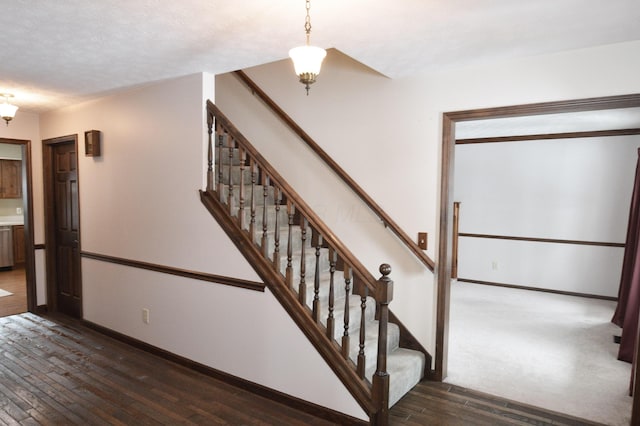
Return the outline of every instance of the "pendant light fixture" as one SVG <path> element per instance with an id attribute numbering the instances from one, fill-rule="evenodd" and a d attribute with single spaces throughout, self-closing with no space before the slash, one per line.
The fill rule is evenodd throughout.
<path id="1" fill-rule="evenodd" d="M 0 95 L 0 96 L 4 97 L 4 102 L 0 106 L 0 115 L 6 122 L 7 127 L 9 122 L 14 118 L 18 107 L 8 103 L 8 99 L 14 96 L 11 94 L 4 93 Z"/>
<path id="2" fill-rule="evenodd" d="M 319 74 L 322 62 L 326 55 L 326 51 L 320 47 L 310 46 L 310 39 L 311 26 L 310 17 L 310 0 L 306 0 L 306 18 L 305 22 L 306 42 L 304 46 L 297 47 L 290 50 L 289 54 L 294 64 L 294 68 L 300 82 L 305 85 L 307 96 L 309 93 L 310 85 L 314 83 L 318 74 Z"/>

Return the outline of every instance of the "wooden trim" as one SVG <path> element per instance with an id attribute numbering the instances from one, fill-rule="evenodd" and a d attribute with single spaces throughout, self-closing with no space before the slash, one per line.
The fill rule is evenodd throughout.
<path id="1" fill-rule="evenodd" d="M 618 301 L 617 297 L 606 296 L 574 292 L 543 288 L 534 287 L 503 283 L 493 282 L 473 279 L 459 278 L 456 281 L 461 282 L 500 287 L 515 289 L 534 291 L 549 293 L 572 296 L 604 300 L 613 301 Z"/>
<path id="2" fill-rule="evenodd" d="M 361 199 L 382 222 L 385 227 L 389 228 L 430 271 L 434 271 L 434 262 L 400 227 L 338 164 L 334 159 L 330 156 L 289 116 L 254 82 L 242 71 L 235 71 L 234 74 L 256 95 L 297 135 L 302 139 L 312 151 L 336 173 L 340 179 L 344 181 L 349 188 Z"/>
<path id="3" fill-rule="evenodd" d="M 116 264 L 135 268 L 153 271 L 193 279 L 231 286 L 257 291 L 264 292 L 265 286 L 263 283 L 250 281 L 224 276 L 200 272 L 140 261 L 84 251 L 81 251 L 81 257 Z"/>
<path id="4" fill-rule="evenodd" d="M 34 244 L 34 250 L 41 250 L 46 249 L 46 245 L 42 243 L 40 244 Z"/>
<path id="5" fill-rule="evenodd" d="M 459 241 L 460 234 L 459 230 L 460 208 L 461 202 L 453 202 L 453 224 L 452 247 L 452 269 L 451 278 L 457 278 L 458 274 Z"/>
<path id="6" fill-rule="evenodd" d="M 40 315 L 44 315 L 48 313 L 48 307 L 45 303 L 45 305 L 37 305 L 36 308 L 33 313 Z"/>
<path id="7" fill-rule="evenodd" d="M 509 240 L 533 242 L 552 243 L 579 245 L 599 246 L 608 247 L 625 248 L 625 243 L 600 242 L 576 240 L 553 239 L 529 237 L 505 236 L 485 234 L 459 233 L 459 237 L 479 238 L 492 239 Z"/>
<path id="8" fill-rule="evenodd" d="M 286 196 L 295 200 L 296 208 L 307 218 L 309 225 L 322 234 L 324 239 L 339 253 L 340 257 L 353 267 L 354 273 L 360 279 L 370 287 L 370 290 L 374 291 L 377 280 L 337 237 L 327 226 L 294 189 L 289 184 L 253 146 L 220 110 L 218 107 L 209 100 L 207 100 L 207 108 L 215 117 L 216 122 L 222 125 L 228 132 L 233 134 L 235 139 L 256 162 L 261 165 L 262 169 L 274 184 L 280 188 Z M 227 235 L 233 236 L 233 232 Z"/>
<path id="9" fill-rule="evenodd" d="M 272 267 L 272 263 L 266 259 L 247 233 L 243 232 L 229 214 L 225 206 L 210 191 L 200 191 L 201 201 L 257 273 L 263 280 L 271 292 L 332 370 L 365 412 L 371 417 L 375 412 L 375 407 L 370 399 L 371 387 L 359 378 L 355 370 L 355 366 L 352 361 L 343 359 L 339 345 L 321 331 L 312 317 L 311 309 L 302 309 L 296 295 L 285 285 L 283 276 Z M 257 160 L 264 160 L 261 156 Z M 264 167 L 269 164 L 263 163 Z"/>
<path id="10" fill-rule="evenodd" d="M 25 274 L 27 297 L 27 310 L 30 312 L 36 312 L 37 308 L 37 296 L 35 266 L 34 231 L 33 192 L 32 162 L 31 141 L 18 139 L 4 138 L 0 138 L 0 143 L 18 145 L 20 145 L 22 150 L 22 168 L 21 172 L 23 208 L 24 214 L 25 250 Z"/>
<path id="11" fill-rule="evenodd" d="M 439 255 L 435 278 L 437 285 L 436 330 L 436 340 L 435 367 L 434 380 L 441 381 L 447 376 L 450 297 L 450 287 L 452 268 L 452 257 L 453 231 L 452 227 L 453 219 L 453 187 L 455 148 L 455 122 L 446 112 L 443 116 L 443 132 L 441 178 L 440 187 L 440 216 L 438 248 Z"/>
<path id="12" fill-rule="evenodd" d="M 452 233 L 452 217 L 449 204 L 453 201 L 453 175 L 455 155 L 455 123 L 463 121 L 559 113 L 602 110 L 609 109 L 640 107 L 640 94 L 629 94 L 631 95 L 614 96 L 529 104 L 494 108 L 449 112 L 443 114 L 443 128 L 440 193 L 439 258 L 436 271 L 437 295 L 436 330 L 436 372 L 434 377 L 438 380 L 443 380 L 447 373 L 447 367 L 448 339 L 451 265 L 450 260 L 450 248 Z M 640 401 L 638 407 L 636 416 L 640 419 Z"/>
<path id="13" fill-rule="evenodd" d="M 539 134 L 527 135 L 520 135 L 496 137 L 473 138 L 463 139 L 457 139 L 455 142 L 456 145 L 470 144 L 507 142 L 539 140 L 562 139 L 580 138 L 603 137 L 611 137 L 631 135 L 636 135 L 640 134 L 640 128 L 635 128 L 633 129 L 607 130 L 599 131 L 568 132 L 562 133 Z"/>
<path id="14" fill-rule="evenodd" d="M 86 320 L 80 320 L 83 325 L 90 329 L 161 358 L 221 381 L 238 388 L 318 417 L 342 425 L 365 426 L 367 422 L 339 412 L 292 396 L 267 387 L 241 378 L 222 371 L 197 362 L 160 348 L 110 329 Z"/>
<path id="15" fill-rule="evenodd" d="M 526 104 L 511 106 L 449 112 L 444 114 L 453 122 L 512 117 L 535 115 L 590 111 L 640 107 L 640 93 L 626 95 L 590 98 Z"/>

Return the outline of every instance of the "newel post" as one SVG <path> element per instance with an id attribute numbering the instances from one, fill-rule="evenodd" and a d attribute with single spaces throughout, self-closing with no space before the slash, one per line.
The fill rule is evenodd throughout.
<path id="1" fill-rule="evenodd" d="M 382 276 L 377 282 L 375 294 L 375 298 L 379 306 L 379 334 L 377 358 L 377 368 L 372 380 L 372 399 L 377 411 L 374 416 L 372 424 L 377 425 L 384 426 L 388 425 L 389 419 L 389 375 L 387 371 L 387 334 L 389 311 L 389 304 L 393 298 L 393 282 L 388 276 L 392 270 L 389 264 L 382 264 L 379 269 Z"/>
<path id="2" fill-rule="evenodd" d="M 212 138 L 214 117 L 212 112 L 207 109 L 207 115 L 208 137 L 208 156 L 207 179 L 207 191 L 214 191 L 213 166 L 213 153 Z"/>

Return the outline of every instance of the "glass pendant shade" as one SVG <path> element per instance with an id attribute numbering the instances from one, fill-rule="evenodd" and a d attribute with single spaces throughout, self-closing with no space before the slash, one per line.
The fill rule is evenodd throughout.
<path id="1" fill-rule="evenodd" d="M 294 64 L 295 73 L 299 76 L 301 83 L 305 84 L 308 93 L 309 85 L 315 82 L 317 76 L 320 72 L 322 62 L 326 55 L 326 51 L 319 47 L 306 45 L 290 49 L 289 54 Z"/>
<path id="2" fill-rule="evenodd" d="M 14 105 L 8 103 L 6 99 L 5 100 L 1 105 L 0 103 L 0 117 L 6 121 L 7 125 L 15 116 L 16 112 L 18 109 L 18 107 Z"/>

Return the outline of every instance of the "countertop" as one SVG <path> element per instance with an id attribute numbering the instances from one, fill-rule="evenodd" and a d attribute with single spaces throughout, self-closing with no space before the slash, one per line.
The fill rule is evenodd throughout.
<path id="1" fill-rule="evenodd" d="M 22 215 L 19 216 L 0 216 L 0 226 L 24 225 L 24 219 Z"/>

